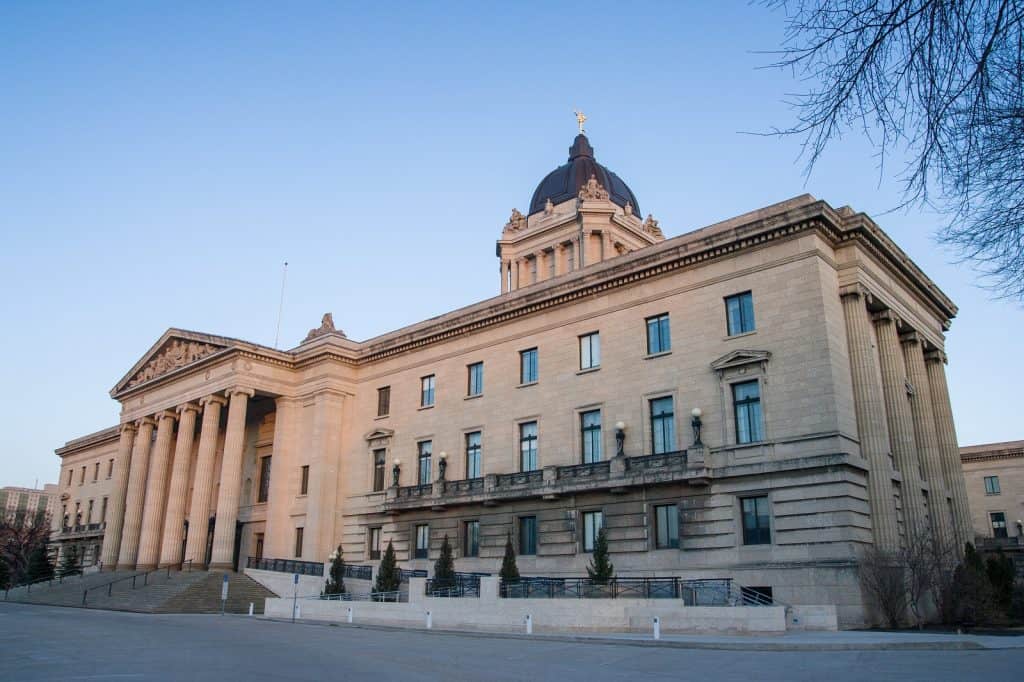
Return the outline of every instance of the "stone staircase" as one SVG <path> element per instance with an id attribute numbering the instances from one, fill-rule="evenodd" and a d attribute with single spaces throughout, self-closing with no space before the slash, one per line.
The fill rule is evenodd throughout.
<path id="1" fill-rule="evenodd" d="M 26 588 L 11 590 L 6 596 L 7 600 L 25 603 L 155 613 L 219 613 L 221 608 L 221 589 L 224 573 L 201 571 L 158 571 L 145 576 L 135 572 L 109 572 L 35 586 L 30 591 Z M 251 601 L 254 606 L 254 613 L 263 613 L 264 598 L 278 596 L 242 574 L 229 573 L 229 597 L 225 610 L 229 613 L 247 613 Z M 83 592 L 89 588 L 96 588 L 89 591 L 83 603 Z"/>

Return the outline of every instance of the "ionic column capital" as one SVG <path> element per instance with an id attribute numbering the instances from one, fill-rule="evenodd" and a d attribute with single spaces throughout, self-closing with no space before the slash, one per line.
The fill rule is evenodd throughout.
<path id="1" fill-rule="evenodd" d="M 184 413 L 189 411 L 193 412 L 198 413 L 201 409 L 200 405 L 194 402 L 189 402 L 184 404 L 183 404 L 176 407 L 175 410 L 179 416 L 184 415 Z"/>
<path id="2" fill-rule="evenodd" d="M 900 334 L 899 339 L 902 344 L 921 344 L 922 340 L 921 336 L 915 331 L 911 331 Z"/>
<path id="3" fill-rule="evenodd" d="M 840 298 L 844 299 L 854 297 L 859 297 L 864 299 L 865 303 L 870 304 L 873 302 L 874 298 L 870 291 L 868 291 L 861 283 L 856 283 L 840 287 L 839 292 Z"/>
<path id="4" fill-rule="evenodd" d="M 158 422 L 164 419 L 169 419 L 174 420 L 177 418 L 177 414 L 175 410 L 170 409 L 168 410 L 164 410 L 153 415 L 153 418 Z"/>
<path id="5" fill-rule="evenodd" d="M 120 425 L 120 433 L 125 434 L 134 434 L 137 429 L 135 422 L 125 422 Z"/>
<path id="6" fill-rule="evenodd" d="M 137 420 L 136 425 L 136 429 L 141 428 L 144 426 L 156 426 L 157 422 L 153 417 L 147 416 L 141 418 Z"/>
<path id="7" fill-rule="evenodd" d="M 889 323 L 893 323 L 898 326 L 902 326 L 903 322 L 901 318 L 894 312 L 890 309 L 886 309 L 872 313 L 872 321 L 879 325 Z"/>
<path id="8" fill-rule="evenodd" d="M 239 386 L 235 386 L 224 390 L 225 394 L 229 398 L 236 394 L 241 394 L 245 395 L 250 399 L 254 397 L 255 393 L 254 389 L 246 387 Z"/>
<path id="9" fill-rule="evenodd" d="M 925 362 L 938 362 L 944 364 L 948 364 L 948 358 L 944 351 L 937 349 L 932 349 L 924 353 Z"/>
<path id="10" fill-rule="evenodd" d="M 216 404 L 222 406 L 227 405 L 227 399 L 219 395 L 213 394 L 201 398 L 199 402 L 200 406 L 204 407 L 208 404 Z"/>

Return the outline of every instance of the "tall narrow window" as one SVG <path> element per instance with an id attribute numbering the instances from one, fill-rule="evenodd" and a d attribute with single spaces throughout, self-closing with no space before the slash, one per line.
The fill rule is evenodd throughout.
<path id="1" fill-rule="evenodd" d="M 530 277 L 531 283 L 536 283 L 538 279 L 538 260 L 536 256 L 534 256 L 529 258 Z"/>
<path id="2" fill-rule="evenodd" d="M 100 462 L 96 462 L 94 467 L 93 478 L 92 477 L 93 482 L 99 481 L 98 480 L 100 469 Z"/>
<path id="3" fill-rule="evenodd" d="M 481 395 L 483 392 L 483 362 L 479 362 L 468 365 L 468 388 L 467 396 L 473 396 Z"/>
<path id="4" fill-rule="evenodd" d="M 72 484 L 73 470 L 69 468 L 67 474 L 67 481 L 66 485 L 69 486 Z"/>
<path id="5" fill-rule="evenodd" d="M 984 479 L 985 495 L 1001 495 L 1001 490 L 998 476 L 986 476 Z"/>
<path id="6" fill-rule="evenodd" d="M 386 464 L 386 449 L 377 449 L 373 451 L 373 491 L 378 492 L 383 491 L 385 486 Z"/>
<path id="7" fill-rule="evenodd" d="M 519 425 L 520 439 L 521 463 L 521 471 L 532 471 L 537 469 L 538 459 L 538 437 L 537 422 L 533 421 L 523 423 Z"/>
<path id="8" fill-rule="evenodd" d="M 377 396 L 378 400 L 377 409 L 377 416 L 381 417 L 389 415 L 390 407 L 390 386 L 385 386 L 377 389 Z"/>
<path id="9" fill-rule="evenodd" d="M 674 424 L 674 417 L 673 398 L 670 396 L 649 400 L 652 438 L 652 454 L 661 454 L 674 451 L 676 447 Z"/>
<path id="10" fill-rule="evenodd" d="M 79 481 L 79 485 L 83 485 L 85 480 L 87 467 L 82 465 L 81 469 Z"/>
<path id="11" fill-rule="evenodd" d="M 743 544 L 748 545 L 771 544 L 770 521 L 767 496 L 754 497 L 742 498 L 741 503 L 743 534 Z"/>
<path id="12" fill-rule="evenodd" d="M 519 555 L 535 555 L 537 552 L 537 520 L 535 516 L 525 516 L 519 518 Z"/>
<path id="13" fill-rule="evenodd" d="M 583 463 L 593 463 L 601 461 L 602 457 L 601 438 L 601 413 L 599 409 L 580 413 L 582 452 Z"/>
<path id="14" fill-rule="evenodd" d="M 741 293 L 727 297 L 725 301 L 727 317 L 727 331 L 729 336 L 755 331 L 753 304 L 751 291 Z"/>
<path id="15" fill-rule="evenodd" d="M 736 425 L 736 443 L 741 444 L 758 442 L 763 440 L 763 429 L 759 390 L 759 383 L 757 379 L 732 385 L 733 400 Z"/>
<path id="16" fill-rule="evenodd" d="M 428 558 L 429 550 L 429 525 L 425 524 L 415 525 L 416 542 L 415 553 L 415 559 L 424 559 Z"/>
<path id="17" fill-rule="evenodd" d="M 1006 525 L 1005 512 L 991 512 L 989 515 L 992 529 L 993 537 L 998 538 L 1004 538 L 1008 537 L 1008 533 Z"/>
<path id="18" fill-rule="evenodd" d="M 435 375 L 429 375 L 421 378 L 421 407 L 428 407 L 434 405 L 435 397 Z"/>
<path id="19" fill-rule="evenodd" d="M 600 338 L 598 332 L 594 332 L 579 337 L 580 357 L 580 369 L 582 370 L 595 368 L 600 366 L 601 361 L 600 356 Z"/>
<path id="20" fill-rule="evenodd" d="M 260 458 L 259 485 L 257 503 L 263 503 L 267 502 L 269 495 L 272 456 L 265 456 Z"/>
<path id="21" fill-rule="evenodd" d="M 381 543 L 381 527 L 369 527 L 368 548 L 368 557 L 372 560 L 379 560 L 381 555 L 380 547 Z"/>
<path id="22" fill-rule="evenodd" d="M 463 548 L 465 557 L 479 557 L 480 533 L 480 528 L 478 519 L 465 522 L 464 530 L 464 543 Z"/>
<path id="23" fill-rule="evenodd" d="M 103 497 L 101 502 L 100 523 L 105 523 L 106 519 L 108 503 L 108 497 Z"/>
<path id="24" fill-rule="evenodd" d="M 547 276 L 549 279 L 555 277 L 556 271 L 556 266 L 555 262 L 556 256 L 554 250 L 545 251 L 545 255 L 547 266 Z"/>
<path id="25" fill-rule="evenodd" d="M 108 479 L 112 477 L 114 465 L 114 459 L 112 458 L 108 460 L 107 474 L 108 475 L 106 475 Z"/>
<path id="26" fill-rule="evenodd" d="M 668 313 L 656 316 L 646 319 L 647 335 L 647 353 L 650 355 L 667 352 L 671 349 L 671 343 L 669 319 Z"/>
<path id="27" fill-rule="evenodd" d="M 300 495 L 308 495 L 309 479 L 309 465 L 302 465 L 300 472 Z"/>
<path id="28" fill-rule="evenodd" d="M 657 549 L 670 549 L 679 547 L 679 540 L 678 509 L 676 505 L 658 505 L 654 507 L 655 513 L 655 519 L 656 541 L 655 545 Z"/>
<path id="29" fill-rule="evenodd" d="M 465 476 L 467 479 L 478 478 L 482 476 L 481 457 L 481 432 L 475 431 L 465 435 L 466 445 L 466 472 Z"/>
<path id="30" fill-rule="evenodd" d="M 94 500 L 90 499 L 88 503 L 86 519 L 86 524 L 91 524 L 92 520 L 94 505 Z"/>
<path id="31" fill-rule="evenodd" d="M 294 558 L 301 558 L 303 549 L 303 545 L 304 527 L 297 527 L 295 531 L 295 537 Z"/>
<path id="32" fill-rule="evenodd" d="M 432 441 L 422 441 L 417 444 L 418 448 L 418 479 L 419 485 L 426 485 L 432 483 L 431 475 Z"/>
<path id="33" fill-rule="evenodd" d="M 593 552 L 598 534 L 603 526 L 603 513 L 600 511 L 590 511 L 583 514 L 584 535 L 583 552 Z"/>
<path id="34" fill-rule="evenodd" d="M 520 351 L 520 384 L 526 384 L 533 383 L 538 380 L 538 352 L 537 348 Z"/>
<path id="35" fill-rule="evenodd" d="M 572 272 L 575 268 L 575 245 L 571 242 L 565 245 L 567 265 L 567 271 Z"/>

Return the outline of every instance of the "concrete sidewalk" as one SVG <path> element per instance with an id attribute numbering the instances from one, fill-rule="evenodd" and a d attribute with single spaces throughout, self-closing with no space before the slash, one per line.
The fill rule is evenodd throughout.
<path id="1" fill-rule="evenodd" d="M 659 640 L 654 640 L 652 634 L 628 633 L 559 633 L 547 632 L 530 634 L 508 632 L 412 628 L 365 624 L 353 624 L 297 619 L 295 624 L 386 631 L 413 631 L 431 635 L 509 639 L 530 639 L 542 641 L 595 643 L 596 644 L 691 649 L 759 651 L 860 651 L 883 650 L 993 650 L 1024 649 L 1024 634 L 986 635 L 916 632 L 852 631 L 826 632 L 792 632 L 776 636 L 706 635 L 663 634 Z M 264 621 L 290 622 L 286 619 L 260 618 Z"/>

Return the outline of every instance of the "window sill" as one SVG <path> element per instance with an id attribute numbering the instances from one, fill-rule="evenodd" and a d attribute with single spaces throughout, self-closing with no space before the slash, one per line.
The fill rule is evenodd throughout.
<path id="1" fill-rule="evenodd" d="M 433 409 L 434 407 L 434 404 L 429 405 L 419 406 L 418 411 L 428 410 L 429 409 Z"/>
<path id="2" fill-rule="evenodd" d="M 484 397 L 483 396 L 484 395 L 481 393 L 477 394 L 464 396 L 464 400 L 471 400 L 480 398 Z"/>
<path id="3" fill-rule="evenodd" d="M 375 422 L 376 421 L 387 419 L 390 417 L 390 414 L 387 414 L 383 415 L 379 415 L 374 418 Z"/>
<path id="4" fill-rule="evenodd" d="M 751 336 L 756 334 L 758 330 L 754 330 L 733 335 L 728 335 L 725 337 L 723 337 L 723 341 L 725 341 Z"/>
<path id="5" fill-rule="evenodd" d="M 989 493 L 987 492 L 984 494 L 988 497 L 991 497 L 1000 496 L 1001 493 L 997 492 L 993 493 Z"/>
<path id="6" fill-rule="evenodd" d="M 662 357 L 671 355 L 673 351 L 669 350 L 668 351 L 664 351 L 657 353 L 648 354 L 644 356 L 644 359 L 654 359 Z"/>
<path id="7" fill-rule="evenodd" d="M 598 371 L 602 368 L 600 366 L 597 366 L 578 370 L 576 373 L 578 375 L 593 373 Z"/>
<path id="8" fill-rule="evenodd" d="M 521 383 L 516 385 L 516 388 L 523 388 L 533 386 L 538 384 L 538 381 L 531 381 L 533 382 Z"/>
<path id="9" fill-rule="evenodd" d="M 300 494 L 296 495 L 296 499 L 304 499 L 308 497 L 308 493 L 304 493 L 306 494 Z"/>

